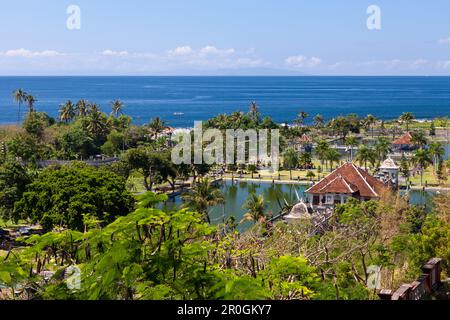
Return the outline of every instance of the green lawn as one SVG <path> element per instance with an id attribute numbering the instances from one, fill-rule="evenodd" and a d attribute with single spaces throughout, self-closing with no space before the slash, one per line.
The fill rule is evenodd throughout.
<path id="1" fill-rule="evenodd" d="M 427 183 L 433 185 L 438 185 L 439 183 L 437 179 L 435 174 L 434 174 L 432 166 L 429 166 L 423 175 L 423 182 L 424 186 Z M 421 178 L 420 179 L 420 174 L 418 174 L 414 177 L 410 177 L 410 181 L 411 181 L 413 185 L 420 186 L 420 182 Z M 449 176 L 447 182 L 440 186 L 445 186 L 450 187 L 450 178 Z"/>

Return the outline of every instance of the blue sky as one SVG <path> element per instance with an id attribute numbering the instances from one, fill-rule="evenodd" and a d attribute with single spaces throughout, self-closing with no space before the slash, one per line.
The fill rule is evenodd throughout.
<path id="1" fill-rule="evenodd" d="M 354 75 L 450 75 L 450 1 L 446 0 L 394 0 L 348 0 L 344 1 L 326 0 L 305 1 L 301 0 L 131 0 L 127 1 L 85 0 L 16 0 L 2 2 L 0 13 L 0 75 L 160 75 L 269 74 Z M 77 5 L 81 10 L 81 30 L 68 30 L 65 23 L 69 16 L 65 11 L 69 5 Z M 376 4 L 381 10 L 381 30 L 369 30 L 366 25 L 367 7 Z"/>

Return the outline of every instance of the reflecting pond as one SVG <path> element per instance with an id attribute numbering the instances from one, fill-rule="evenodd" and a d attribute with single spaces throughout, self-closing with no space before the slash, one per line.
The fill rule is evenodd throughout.
<path id="1" fill-rule="evenodd" d="M 259 195 L 263 195 L 266 202 L 266 214 L 278 215 L 285 199 L 290 204 L 297 203 L 299 197 L 305 197 L 304 192 L 309 186 L 297 184 L 273 184 L 269 182 L 232 182 L 228 180 L 220 183 L 219 185 L 225 199 L 225 203 L 211 208 L 209 212 L 212 223 L 217 224 L 222 222 L 231 216 L 235 217 L 238 224 L 246 211 L 243 207 L 249 195 L 254 192 Z M 436 192 L 425 192 L 417 190 L 409 190 L 410 200 L 410 204 L 426 204 L 431 206 L 431 202 Z M 181 197 L 177 196 L 164 204 L 162 208 L 170 210 L 174 209 L 182 203 Z M 249 223 L 244 223 L 239 226 L 240 230 L 248 229 Z"/>
<path id="2" fill-rule="evenodd" d="M 218 224 L 234 215 L 238 224 L 245 214 L 246 210 L 242 208 L 250 194 L 254 192 L 259 195 L 263 195 L 266 202 L 266 214 L 270 214 L 277 215 L 280 211 L 285 199 L 289 203 L 294 203 L 298 202 L 297 193 L 300 198 L 304 196 L 304 192 L 309 186 L 294 184 L 273 184 L 269 182 L 232 182 L 227 180 L 220 183 L 220 187 L 225 199 L 225 203 L 211 208 L 209 212 L 212 223 Z M 181 197 L 177 197 L 168 201 L 163 208 L 167 209 L 171 209 L 181 204 Z M 239 229 L 244 229 L 248 227 L 247 222 L 239 226 Z"/>

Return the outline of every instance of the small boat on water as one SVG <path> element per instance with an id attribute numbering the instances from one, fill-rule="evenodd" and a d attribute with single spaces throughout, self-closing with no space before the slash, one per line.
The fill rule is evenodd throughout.
<path id="1" fill-rule="evenodd" d="M 176 112 L 172 114 L 175 116 L 181 116 L 185 114 L 182 112 Z"/>

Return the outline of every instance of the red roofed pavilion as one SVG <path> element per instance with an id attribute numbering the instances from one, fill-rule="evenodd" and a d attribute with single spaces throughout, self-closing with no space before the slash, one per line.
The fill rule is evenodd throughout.
<path id="1" fill-rule="evenodd" d="M 412 137 L 411 133 L 408 132 L 406 133 L 397 139 L 392 143 L 395 145 L 412 145 Z"/>
<path id="2" fill-rule="evenodd" d="M 326 206 L 345 203 L 348 198 L 352 197 L 364 201 L 380 198 L 381 193 L 388 188 L 381 182 L 361 168 L 357 167 L 352 163 L 347 163 L 338 168 L 326 177 L 305 192 L 309 195 L 309 202 L 315 206 Z"/>

